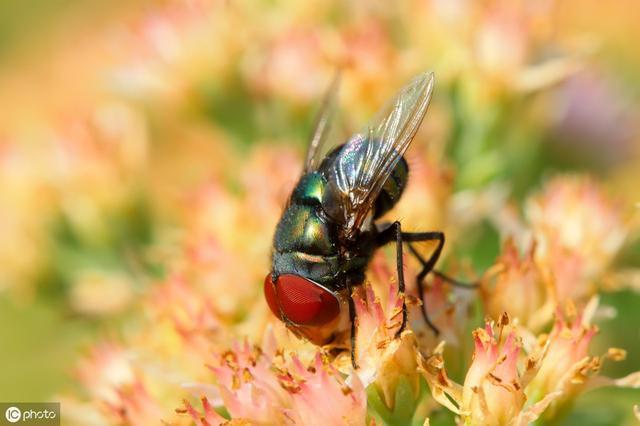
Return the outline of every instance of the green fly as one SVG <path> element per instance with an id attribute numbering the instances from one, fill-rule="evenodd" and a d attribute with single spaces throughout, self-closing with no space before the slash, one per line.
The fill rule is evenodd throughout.
<path id="1" fill-rule="evenodd" d="M 275 232 L 272 256 L 272 269 L 265 278 L 264 293 L 271 311 L 297 335 L 302 336 L 319 345 L 330 343 L 345 325 L 346 320 L 350 321 L 351 357 L 355 368 L 355 311 L 351 290 L 364 282 L 366 269 L 375 250 L 389 243 L 395 242 L 399 293 L 405 294 L 405 282 L 402 265 L 404 243 L 421 263 L 422 269 L 417 278 L 418 294 L 423 295 L 423 280 L 433 269 L 442 251 L 445 240 L 443 232 L 403 232 L 400 222 L 380 223 L 375 222 L 398 202 L 408 181 L 408 166 L 404 155 L 419 128 L 428 109 L 434 84 L 433 73 L 425 73 L 418 76 L 401 90 L 390 104 L 381 110 L 365 130 L 352 136 L 344 143 L 332 149 L 325 147 L 338 84 L 335 79 L 325 99 L 307 153 L 303 173 L 293 191 Z M 428 259 L 420 255 L 410 243 L 435 240 L 436 247 Z M 403 302 L 402 321 L 396 336 L 406 328 L 407 308 Z M 438 332 L 428 316 L 423 302 L 421 311 L 425 321 L 434 332 Z"/>

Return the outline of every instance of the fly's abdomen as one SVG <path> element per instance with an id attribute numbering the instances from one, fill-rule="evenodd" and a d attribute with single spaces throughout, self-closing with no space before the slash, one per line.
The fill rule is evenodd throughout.
<path id="1" fill-rule="evenodd" d="M 386 181 L 381 191 L 376 200 L 374 208 L 374 218 L 378 218 L 393 208 L 400 198 L 406 186 L 408 179 L 408 165 L 403 156 L 395 167 L 393 171 Z"/>
<path id="2" fill-rule="evenodd" d="M 322 205 L 325 212 L 332 218 L 341 224 L 349 224 L 349 219 L 359 215 L 366 217 L 369 212 L 365 212 L 358 209 L 370 209 L 374 219 L 378 218 L 393 208 L 400 198 L 408 180 L 408 165 L 404 157 L 400 157 L 391 172 L 386 178 L 383 185 L 372 204 L 363 202 L 371 189 L 377 184 L 376 179 L 381 176 L 376 165 L 388 157 L 392 157 L 392 153 L 377 153 L 381 148 L 381 141 L 372 140 L 356 137 L 346 144 L 338 147 L 329 153 L 320 166 L 320 170 L 323 174 L 326 182 L 323 192 Z"/>

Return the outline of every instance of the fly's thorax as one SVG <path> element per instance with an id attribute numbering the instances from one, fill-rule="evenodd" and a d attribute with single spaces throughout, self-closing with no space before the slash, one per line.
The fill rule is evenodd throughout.
<path id="1" fill-rule="evenodd" d="M 275 276 L 283 274 L 294 274 L 306 277 L 331 289 L 341 288 L 346 277 L 358 278 L 362 276 L 374 249 L 370 239 L 372 217 L 363 224 L 368 229 L 362 229 L 354 240 L 345 239 L 342 231 L 346 227 L 334 219 L 327 211 L 330 207 L 340 204 L 326 197 L 329 185 L 322 170 L 303 175 L 294 189 L 288 205 L 284 212 L 276 229 L 272 262 L 272 270 Z"/>
<path id="2" fill-rule="evenodd" d="M 326 186 L 327 183 L 325 178 L 319 172 L 313 172 L 303 175 L 294 189 L 291 198 L 291 203 L 294 203 L 310 205 L 317 205 L 321 204 Z"/>
<path id="3" fill-rule="evenodd" d="M 274 241 L 274 250 L 281 252 L 301 251 L 310 255 L 332 256 L 337 254 L 338 250 L 337 245 L 337 233 L 335 227 L 321 215 L 318 206 L 294 203 L 288 206 L 277 226 Z"/>

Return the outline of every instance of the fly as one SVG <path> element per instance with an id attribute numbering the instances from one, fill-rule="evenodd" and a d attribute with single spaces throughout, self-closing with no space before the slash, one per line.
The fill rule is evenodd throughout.
<path id="1" fill-rule="evenodd" d="M 375 222 L 398 202 L 408 182 L 408 166 L 404 155 L 420 126 L 430 103 L 434 80 L 433 73 L 423 73 L 401 89 L 392 102 L 382 109 L 363 132 L 355 134 L 344 143 L 324 154 L 329 125 L 337 90 L 337 78 L 333 83 L 325 99 L 306 157 L 303 173 L 293 191 L 275 232 L 272 256 L 272 270 L 265 278 L 264 289 L 265 297 L 272 312 L 294 332 L 319 345 L 330 343 L 335 338 L 347 311 L 350 324 L 351 358 L 355 368 L 355 311 L 351 290 L 364 282 L 366 269 L 375 250 L 389 243 L 395 243 L 399 293 L 404 294 L 405 284 L 402 265 L 404 243 L 423 266 L 416 279 L 419 295 L 423 295 L 423 280 L 433 269 L 443 249 L 445 238 L 443 232 L 402 232 L 401 222 L 381 223 Z M 421 256 L 410 243 L 435 240 L 437 246 L 428 259 Z M 401 324 L 396 337 L 406 328 L 407 308 L 403 301 Z M 437 334 L 438 330 L 429 318 L 423 302 L 422 315 L 429 327 Z"/>

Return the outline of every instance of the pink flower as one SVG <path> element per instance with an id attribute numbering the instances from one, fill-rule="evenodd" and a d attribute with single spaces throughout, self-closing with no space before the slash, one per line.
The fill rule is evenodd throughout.
<path id="1" fill-rule="evenodd" d="M 156 397 L 152 395 L 143 373 L 137 369 L 130 353 L 116 344 L 106 342 L 93 348 L 88 357 L 79 364 L 76 373 L 81 382 L 92 395 L 93 401 L 100 409 L 104 416 L 113 422 L 129 424 L 133 426 L 140 426 L 155 422 L 166 415 L 166 408 L 162 406 Z M 74 408 L 73 404 L 71 410 L 73 415 Z"/>
<path id="2" fill-rule="evenodd" d="M 201 413 L 186 399 L 183 401 L 184 405 L 184 409 L 176 409 L 177 414 L 181 414 L 188 413 L 196 423 L 197 426 L 210 426 L 224 424 L 228 421 L 216 412 L 210 402 L 206 397 L 202 397 L 201 401 L 203 413 Z"/>
<path id="3" fill-rule="evenodd" d="M 214 374 L 221 401 L 233 419 L 258 424 L 315 425 L 359 425 L 364 423 L 366 416 L 366 397 L 364 386 L 356 375 L 346 379 L 328 361 L 323 355 L 317 353 L 308 367 L 296 356 L 286 357 L 281 350 L 275 350 L 273 337 L 268 336 L 263 349 L 252 347 L 247 343 L 236 345 L 234 349 L 217 355 L 215 363 L 210 367 Z M 203 396 L 204 416 L 200 415 L 187 401 L 185 410 L 198 422 L 203 425 L 219 419 L 211 408 L 211 402 Z"/>
<path id="4" fill-rule="evenodd" d="M 420 370 L 430 386 L 434 399 L 458 415 L 460 425 L 513 425 L 523 426 L 536 420 L 540 415 L 559 394 L 551 393 L 535 404 L 526 404 L 527 400 L 525 389 L 531 374 L 535 372 L 532 362 L 527 361 L 522 372 L 519 366 L 522 356 L 522 345 L 516 329 L 510 326 L 508 317 L 505 313 L 500 319 L 496 337 L 493 323 L 487 323 L 484 329 L 476 329 L 473 334 L 475 346 L 472 361 L 462 386 L 454 382 L 447 375 L 442 354 L 443 345 L 439 346 L 432 354 L 425 358 L 419 357 Z"/>
<path id="5" fill-rule="evenodd" d="M 216 354 L 214 362 L 210 367 L 214 375 L 221 399 L 232 418 L 245 418 L 263 424 L 288 422 L 285 410 L 290 404 L 289 396 L 287 390 L 281 386 L 277 373 L 273 370 L 275 353 L 263 353 L 260 348 L 251 346 L 247 342 L 235 345 L 234 349 L 226 352 Z"/>
<path id="6" fill-rule="evenodd" d="M 271 45 L 266 47 L 267 54 L 263 65 L 254 71 L 255 85 L 263 90 L 276 94 L 280 98 L 285 98 L 296 103 L 306 103 L 319 98 L 325 89 L 335 66 L 326 59 L 326 49 L 322 44 L 322 38 L 319 32 L 303 28 L 291 28 L 272 41 Z"/>
<path id="7" fill-rule="evenodd" d="M 554 179 L 547 183 L 541 193 L 529 199 L 526 208 L 526 214 L 531 226 L 534 238 L 538 245 L 535 258 L 551 272 L 555 286 L 554 296 L 558 303 L 571 299 L 582 300 L 595 292 L 596 280 L 602 277 L 625 240 L 627 231 L 620 209 L 593 180 L 584 176 L 563 176 Z"/>
<path id="8" fill-rule="evenodd" d="M 373 380 L 386 348 L 393 340 L 402 320 L 402 304 L 404 295 L 399 294 L 397 281 L 388 279 L 390 271 L 379 255 L 372 266 L 374 278 L 379 278 L 371 282 L 367 282 L 361 287 L 355 290 L 353 296 L 356 314 L 356 362 L 359 368 L 359 374 L 367 384 Z M 381 291 L 374 291 L 374 284 L 376 289 Z"/>
<path id="9" fill-rule="evenodd" d="M 536 244 L 532 243 L 528 251 L 521 257 L 512 239 L 505 241 L 502 253 L 493 267 L 486 272 L 481 282 L 481 292 L 487 313 L 490 317 L 497 318 L 505 311 L 520 324 L 534 331 L 545 325 L 550 318 L 553 307 L 546 302 L 546 297 L 551 285 L 548 279 L 535 262 L 534 257 L 536 250 Z"/>
<path id="10" fill-rule="evenodd" d="M 190 351 L 199 353 L 203 356 L 208 355 L 215 337 L 220 331 L 222 325 L 222 320 L 211 300 L 206 294 L 188 283 L 186 277 L 175 276 L 170 278 L 154 292 L 148 305 L 149 309 L 154 315 L 158 323 L 168 321 L 173 327 L 177 335 L 181 338 L 184 345 Z"/>
<path id="11" fill-rule="evenodd" d="M 109 342 L 104 342 L 93 347 L 87 356 L 78 363 L 76 370 L 76 374 L 82 384 L 92 393 L 94 398 L 109 402 L 115 402 L 117 398 L 116 388 L 123 385 L 131 385 L 135 380 L 135 376 L 134 369 L 131 362 L 131 356 L 124 348 L 117 344 Z"/>
<path id="12" fill-rule="evenodd" d="M 527 395 L 535 401 L 541 398 L 541 396 L 551 392 L 560 392 L 562 395 L 559 403 L 574 399 L 577 395 L 585 390 L 589 377 L 598 373 L 601 366 L 601 358 L 589 355 L 589 347 L 593 338 L 597 333 L 597 327 L 589 324 L 590 319 L 596 304 L 592 302 L 586 311 L 577 314 L 572 304 L 568 304 L 568 314 L 563 313 L 560 309 L 557 310 L 555 323 L 549 335 L 540 337 L 537 350 L 540 355 L 537 361 L 537 372 L 531 383 L 527 388 Z"/>
<path id="13" fill-rule="evenodd" d="M 130 385 L 118 388 L 117 393 L 118 397 L 116 401 L 105 404 L 106 410 L 108 414 L 115 423 L 120 424 L 125 424 L 133 426 L 144 426 L 156 422 L 164 417 L 166 408 L 155 398 L 150 394 L 148 389 L 141 380 L 136 380 Z"/>
<path id="14" fill-rule="evenodd" d="M 530 11 L 520 10 L 521 8 L 505 3 L 488 6 L 480 15 L 480 22 L 477 29 L 474 53 L 480 69 L 486 73 L 489 79 L 501 80 L 511 83 L 528 61 L 531 53 L 531 36 L 530 25 L 527 21 L 527 16 Z"/>
<path id="15" fill-rule="evenodd" d="M 359 425 L 364 424 L 366 417 L 366 395 L 364 387 L 357 375 L 350 376 L 348 382 L 340 374 L 323 356 L 317 354 L 312 364 L 306 369 L 297 357 L 293 357 L 289 373 L 281 377 L 282 384 L 291 391 L 292 409 L 295 424 L 304 425 L 336 425 Z"/>
<path id="16" fill-rule="evenodd" d="M 462 399 L 461 414 L 467 424 L 499 425 L 507 424 L 517 417 L 524 405 L 526 398 L 524 394 L 522 381 L 517 367 L 518 359 L 521 349 L 514 330 L 505 331 L 504 326 L 509 321 L 506 315 L 501 318 L 499 333 L 496 337 L 493 328 L 489 323 L 485 328 L 475 330 L 473 334 L 475 346 L 472 361 L 464 381 Z"/>
<path id="17" fill-rule="evenodd" d="M 597 300 L 593 299 L 580 314 L 570 304 L 566 315 L 559 312 L 550 335 L 533 336 L 525 329 L 512 326 L 506 313 L 500 317 L 497 330 L 493 323 L 487 323 L 484 329 L 477 329 L 473 334 L 475 348 L 472 361 L 462 386 L 447 377 L 443 359 L 443 344 L 436 348 L 430 356 L 418 356 L 419 368 L 430 387 L 435 400 L 460 416 L 461 425 L 527 425 L 542 416 L 551 420 L 556 414 L 560 406 L 568 404 L 580 394 L 600 386 L 640 387 L 640 371 L 619 379 L 612 379 L 597 375 L 605 358 L 616 362 L 625 358 L 625 351 L 611 347 L 604 356 L 593 356 L 589 354 L 589 346 L 598 329 L 588 323 L 597 305 Z"/>

